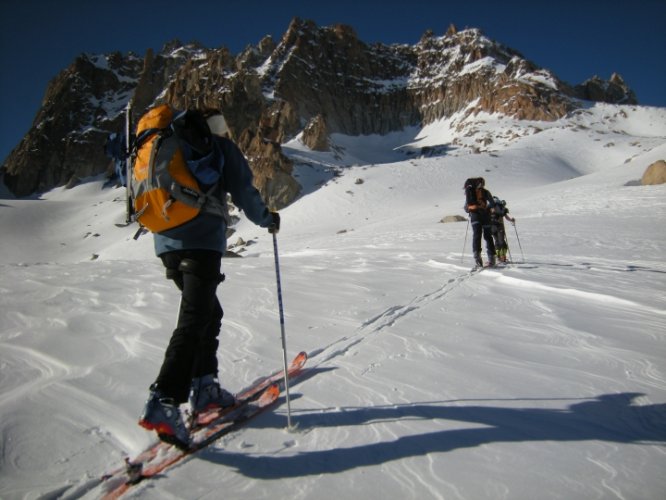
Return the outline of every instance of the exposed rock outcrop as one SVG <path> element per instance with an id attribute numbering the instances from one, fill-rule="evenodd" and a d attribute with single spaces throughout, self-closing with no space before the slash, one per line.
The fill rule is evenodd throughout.
<path id="1" fill-rule="evenodd" d="M 636 96 L 632 90 L 628 87 L 620 75 L 613 73 L 609 81 L 605 81 L 597 76 L 592 77 L 580 85 L 575 87 L 575 92 L 581 99 L 604 102 L 622 104 L 638 104 Z"/>
<path id="2" fill-rule="evenodd" d="M 666 160 L 658 160 L 650 165 L 646 170 L 643 175 L 641 179 L 641 185 L 656 185 L 666 183 Z"/>

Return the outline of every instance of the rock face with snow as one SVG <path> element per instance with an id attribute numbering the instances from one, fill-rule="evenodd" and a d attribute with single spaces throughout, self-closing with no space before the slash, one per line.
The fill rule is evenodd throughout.
<path id="1" fill-rule="evenodd" d="M 554 121 L 580 106 L 578 99 L 632 104 L 637 99 L 617 74 L 607 83 L 596 77 L 574 88 L 522 57 L 519 53 L 485 37 L 478 29 L 457 30 L 453 26 L 441 37 L 428 31 L 416 45 L 367 45 L 347 26 L 319 27 L 309 21 L 294 19 L 279 43 L 268 37 L 234 57 L 226 48 L 210 49 L 171 41 L 158 55 L 149 51 L 143 59 L 132 54 L 82 55 L 51 82 L 32 128 L 3 164 L 5 184 L 19 197 L 68 183 L 71 179 L 104 172 L 109 163 L 102 150 L 107 134 L 122 127 L 124 105 L 133 98 L 135 119 L 150 106 L 163 101 L 178 107 L 194 107 L 223 112 L 233 136 L 249 160 L 259 189 L 272 207 L 280 209 L 297 197 L 300 187 L 292 175 L 292 162 L 282 153 L 281 144 L 301 133 L 304 143 L 314 150 L 327 150 L 331 133 L 354 135 L 383 134 L 414 125 L 424 125 L 462 112 L 470 117 L 479 112 L 500 113 L 517 119 Z"/>
<path id="2" fill-rule="evenodd" d="M 581 98 L 589 100 L 624 104 L 634 104 L 637 102 L 635 94 L 626 84 L 620 75 L 613 73 L 609 81 L 604 81 L 596 75 L 582 84 L 577 86 L 576 89 Z"/>
<path id="3" fill-rule="evenodd" d="M 67 183 L 72 176 L 84 176 L 99 172 L 107 163 L 102 147 L 108 132 L 119 124 L 122 102 L 127 100 L 136 84 L 136 76 L 140 70 L 140 60 L 132 56 L 123 56 L 117 53 L 104 56 L 81 55 L 51 82 L 30 131 L 8 157 L 4 166 L 6 170 L 5 183 L 16 195 L 25 195 Z M 117 103 L 115 107 L 106 105 Z"/>
<path id="4" fill-rule="evenodd" d="M 197 53 L 193 47 L 185 48 L 176 42 L 180 49 L 155 56 L 149 50 L 143 60 L 133 54 L 81 55 L 67 68 L 51 81 L 31 129 L 6 160 L 3 166 L 5 184 L 19 197 L 71 182 L 76 179 L 104 172 L 109 163 L 103 148 L 109 132 L 122 130 L 124 123 L 124 109 L 130 98 L 134 99 L 138 106 L 144 109 L 153 102 L 177 68 Z"/>

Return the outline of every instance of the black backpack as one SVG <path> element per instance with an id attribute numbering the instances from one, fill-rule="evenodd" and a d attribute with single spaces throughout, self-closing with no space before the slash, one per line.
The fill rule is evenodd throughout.
<path id="1" fill-rule="evenodd" d="M 482 204 L 485 208 L 486 200 L 477 200 L 477 188 L 481 182 L 485 183 L 485 180 L 481 177 L 474 177 L 466 179 L 464 186 L 466 197 L 464 208 L 465 212 L 476 211 L 477 209 L 477 204 Z"/>
<path id="2" fill-rule="evenodd" d="M 505 216 L 508 212 L 508 210 L 506 207 L 506 201 L 502 200 L 495 196 L 493 199 L 495 205 L 494 210 L 494 214 L 498 217 L 496 218 L 501 218 Z"/>

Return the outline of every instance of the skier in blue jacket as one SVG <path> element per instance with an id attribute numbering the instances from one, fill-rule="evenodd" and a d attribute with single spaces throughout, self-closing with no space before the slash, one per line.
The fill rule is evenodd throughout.
<path id="1" fill-rule="evenodd" d="M 515 226 L 515 219 L 509 215 L 509 209 L 506 205 L 506 201 L 502 200 L 495 196 L 493 198 L 494 204 L 494 208 L 491 212 L 492 232 L 494 240 L 496 254 L 499 261 L 503 263 L 507 262 L 508 245 L 504 221 L 505 218 Z"/>
<path id="2" fill-rule="evenodd" d="M 162 440 L 184 448 L 189 447 L 189 434 L 184 424 L 179 406 L 189 400 L 192 412 L 197 413 L 208 409 L 232 406 L 235 402 L 234 396 L 219 386 L 218 378 L 217 347 L 223 311 L 216 294 L 217 287 L 225 279 L 221 271 L 221 259 L 226 249 L 227 221 L 216 215 L 203 212 L 193 220 L 176 228 L 154 235 L 155 252 L 165 265 L 167 278 L 173 281 L 182 293 L 177 323 L 166 350 L 162 366 L 155 381 L 150 387 L 150 393 L 139 422 L 142 427 L 156 431 Z M 245 158 L 236 145 L 227 138 L 214 135 L 212 145 L 221 173 L 220 181 L 215 184 L 215 193 L 223 202 L 228 192 L 233 202 L 253 223 L 277 233 L 280 226 L 279 214 L 268 209 L 252 182 L 253 176 Z M 203 186 L 204 191 L 213 186 Z"/>

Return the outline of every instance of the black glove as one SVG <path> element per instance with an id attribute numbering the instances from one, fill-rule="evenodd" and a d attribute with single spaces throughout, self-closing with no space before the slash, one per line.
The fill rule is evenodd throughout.
<path id="1" fill-rule="evenodd" d="M 279 232 L 280 226 L 280 218 L 279 213 L 275 212 L 271 212 L 271 214 L 273 221 L 268 227 L 268 229 L 269 233 L 273 234 L 277 234 Z"/>

